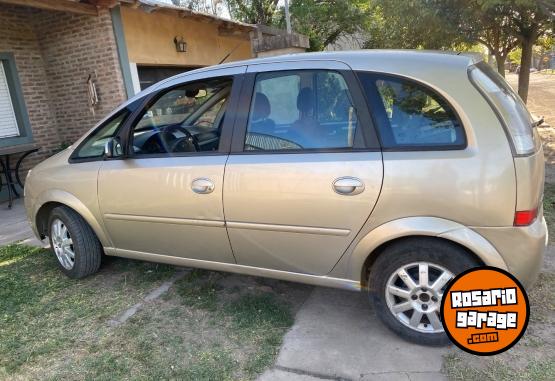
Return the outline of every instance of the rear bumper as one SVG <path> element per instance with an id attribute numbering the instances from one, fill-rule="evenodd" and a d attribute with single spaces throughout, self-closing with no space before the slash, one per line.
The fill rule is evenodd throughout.
<path id="1" fill-rule="evenodd" d="M 475 228 L 472 229 L 485 238 L 493 245 L 504 260 L 510 273 L 514 275 L 524 286 L 525 288 L 530 289 L 536 281 L 542 265 L 544 253 L 548 244 L 548 229 L 542 213 L 536 220 L 536 221 L 530 225 L 525 227 L 497 227 Z"/>

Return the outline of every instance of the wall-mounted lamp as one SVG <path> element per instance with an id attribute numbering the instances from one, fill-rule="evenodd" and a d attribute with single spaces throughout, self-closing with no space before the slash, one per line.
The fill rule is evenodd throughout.
<path id="1" fill-rule="evenodd" d="M 177 52 L 186 52 L 187 50 L 187 44 L 184 40 L 182 36 L 178 39 L 177 35 L 174 39 L 174 41 L 175 47 Z"/>

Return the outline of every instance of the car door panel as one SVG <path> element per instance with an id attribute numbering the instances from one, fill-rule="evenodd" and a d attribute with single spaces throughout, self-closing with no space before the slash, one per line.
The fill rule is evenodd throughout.
<path id="1" fill-rule="evenodd" d="M 104 162 L 99 174 L 99 200 L 106 225 L 115 245 L 119 249 L 223 262 L 234 262 L 226 232 L 222 204 L 223 173 L 227 155 L 222 155 L 210 156 L 137 159 L 119 160 Z M 214 192 L 207 194 L 197 194 L 192 189 L 192 182 L 198 178 L 208 178 L 214 183 Z"/>
<path id="2" fill-rule="evenodd" d="M 242 111 L 235 124 L 231 154 L 227 162 L 224 181 L 224 208 L 229 237 L 238 264 L 302 273 L 321 275 L 331 271 L 370 215 L 380 193 L 383 175 L 382 155 L 374 135 L 366 133 L 366 129 L 373 129 L 363 96 L 347 64 L 335 61 L 305 61 L 249 65 L 241 99 Z M 358 118 L 354 140 L 348 139 L 354 145 L 352 149 L 302 149 L 300 144 L 275 144 L 284 135 L 284 141 L 295 135 L 288 133 L 298 127 L 283 115 L 291 115 L 290 108 L 297 104 L 300 116 L 299 99 L 304 88 L 319 89 L 316 79 L 321 71 L 332 73 L 335 82 L 339 72 L 345 80 L 352 97 Z M 345 178 L 361 183 L 363 190 L 341 195 L 334 187 L 336 180 Z M 274 103 L 288 94 L 284 89 L 285 83 L 294 83 L 297 100 L 284 101 L 288 106 Z M 320 124 L 320 131 L 328 135 L 331 125 L 335 131 L 343 131 L 339 126 L 351 127 L 350 122 L 338 125 L 334 120 Z M 276 79 L 279 95 L 268 93 L 269 83 L 257 85 L 258 74 L 263 81 Z M 256 98 L 261 91 L 265 92 L 262 108 L 253 113 L 251 109 L 257 106 Z M 257 122 L 258 111 L 267 123 Z M 303 72 L 298 80 L 294 80 L 295 71 Z M 374 136 L 373 145 L 368 145 L 368 136 Z M 286 145 L 290 151 L 276 151 Z M 341 140 L 327 138 L 325 142 L 336 142 Z M 319 118 L 321 114 L 314 112 L 311 118 Z M 284 110 L 279 116 L 271 110 Z M 289 77 L 283 82 L 281 75 Z"/>
<path id="3" fill-rule="evenodd" d="M 255 155 L 231 155 L 226 166 L 224 190 L 224 203 L 230 241 L 239 264 L 312 274 L 326 274 L 332 269 L 367 219 L 377 200 L 381 188 L 382 164 L 380 152 Z M 333 184 L 336 179 L 347 176 L 360 179 L 365 185 L 364 192 L 356 196 L 340 195 L 334 191 Z"/>
<path id="4" fill-rule="evenodd" d="M 129 123 L 125 128 L 134 132 L 123 136 L 123 141 L 128 141 L 129 158 L 104 161 L 99 173 L 98 184 L 98 197 L 103 218 L 115 247 L 120 253 L 131 251 L 227 263 L 235 263 L 226 231 L 222 200 L 224 170 L 229 151 L 229 142 L 234 119 L 234 110 L 241 83 L 241 75 L 246 69 L 245 65 L 197 73 L 193 72 L 181 78 L 177 77 L 155 86 L 161 87 L 137 114 L 134 123 Z M 165 126 L 157 123 L 156 118 L 181 120 L 185 118 L 187 130 L 198 138 L 208 134 L 199 132 L 202 127 L 191 125 L 188 121 L 195 118 L 198 91 L 183 89 L 189 83 L 203 83 L 226 82 L 230 78 L 234 78 L 226 106 L 219 135 L 219 147 L 216 151 L 184 152 L 166 151 L 168 147 L 180 147 L 170 141 L 160 146 L 148 147 L 162 150 L 162 153 L 147 151 L 137 138 L 150 134 L 157 134 L 156 138 L 163 140 L 173 135 L 173 142 L 189 138 L 178 131 L 164 132 Z M 228 88 L 208 87 L 217 96 Z M 157 107 L 159 100 L 164 107 L 151 111 L 150 107 Z M 171 107 L 166 108 L 165 93 Z M 174 94 L 186 94 L 178 96 L 174 102 Z M 212 113 L 213 119 L 220 113 Z M 207 110 L 201 110 L 199 117 Z M 191 110 L 189 114 L 181 110 Z M 134 124 L 138 126 L 135 133 Z"/>

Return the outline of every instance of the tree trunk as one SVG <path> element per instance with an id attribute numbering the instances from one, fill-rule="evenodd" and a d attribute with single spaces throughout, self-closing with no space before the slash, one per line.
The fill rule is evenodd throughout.
<path id="1" fill-rule="evenodd" d="M 496 54 L 495 57 L 497 66 L 497 70 L 501 76 L 505 78 L 505 67 L 506 57 L 502 55 L 498 54 Z"/>
<path id="2" fill-rule="evenodd" d="M 522 52 L 518 84 L 518 92 L 523 101 L 526 103 L 528 94 L 530 75 L 530 70 L 532 62 L 533 46 L 533 40 L 529 39 L 523 39 L 521 43 Z"/>

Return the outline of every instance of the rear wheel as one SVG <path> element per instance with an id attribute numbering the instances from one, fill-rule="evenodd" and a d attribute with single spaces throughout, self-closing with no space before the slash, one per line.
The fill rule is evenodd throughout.
<path id="1" fill-rule="evenodd" d="M 397 242 L 386 248 L 377 259 L 370 272 L 368 282 L 371 301 L 380 319 L 391 329 L 405 339 L 416 343 L 428 345 L 443 345 L 449 342 L 442 325 L 440 313 L 441 303 L 444 291 L 448 283 L 458 274 L 470 268 L 478 266 L 478 262 L 463 249 L 451 243 L 437 239 L 429 238 L 415 238 Z"/>
<path id="2" fill-rule="evenodd" d="M 49 226 L 49 233 L 50 245 L 56 256 L 61 269 L 66 275 L 72 278 L 82 278 L 94 273 L 99 269 L 102 255 L 102 247 L 98 239 L 93 231 L 83 218 L 73 210 L 65 206 L 61 206 L 53 209 L 50 215 L 48 226 Z"/>

